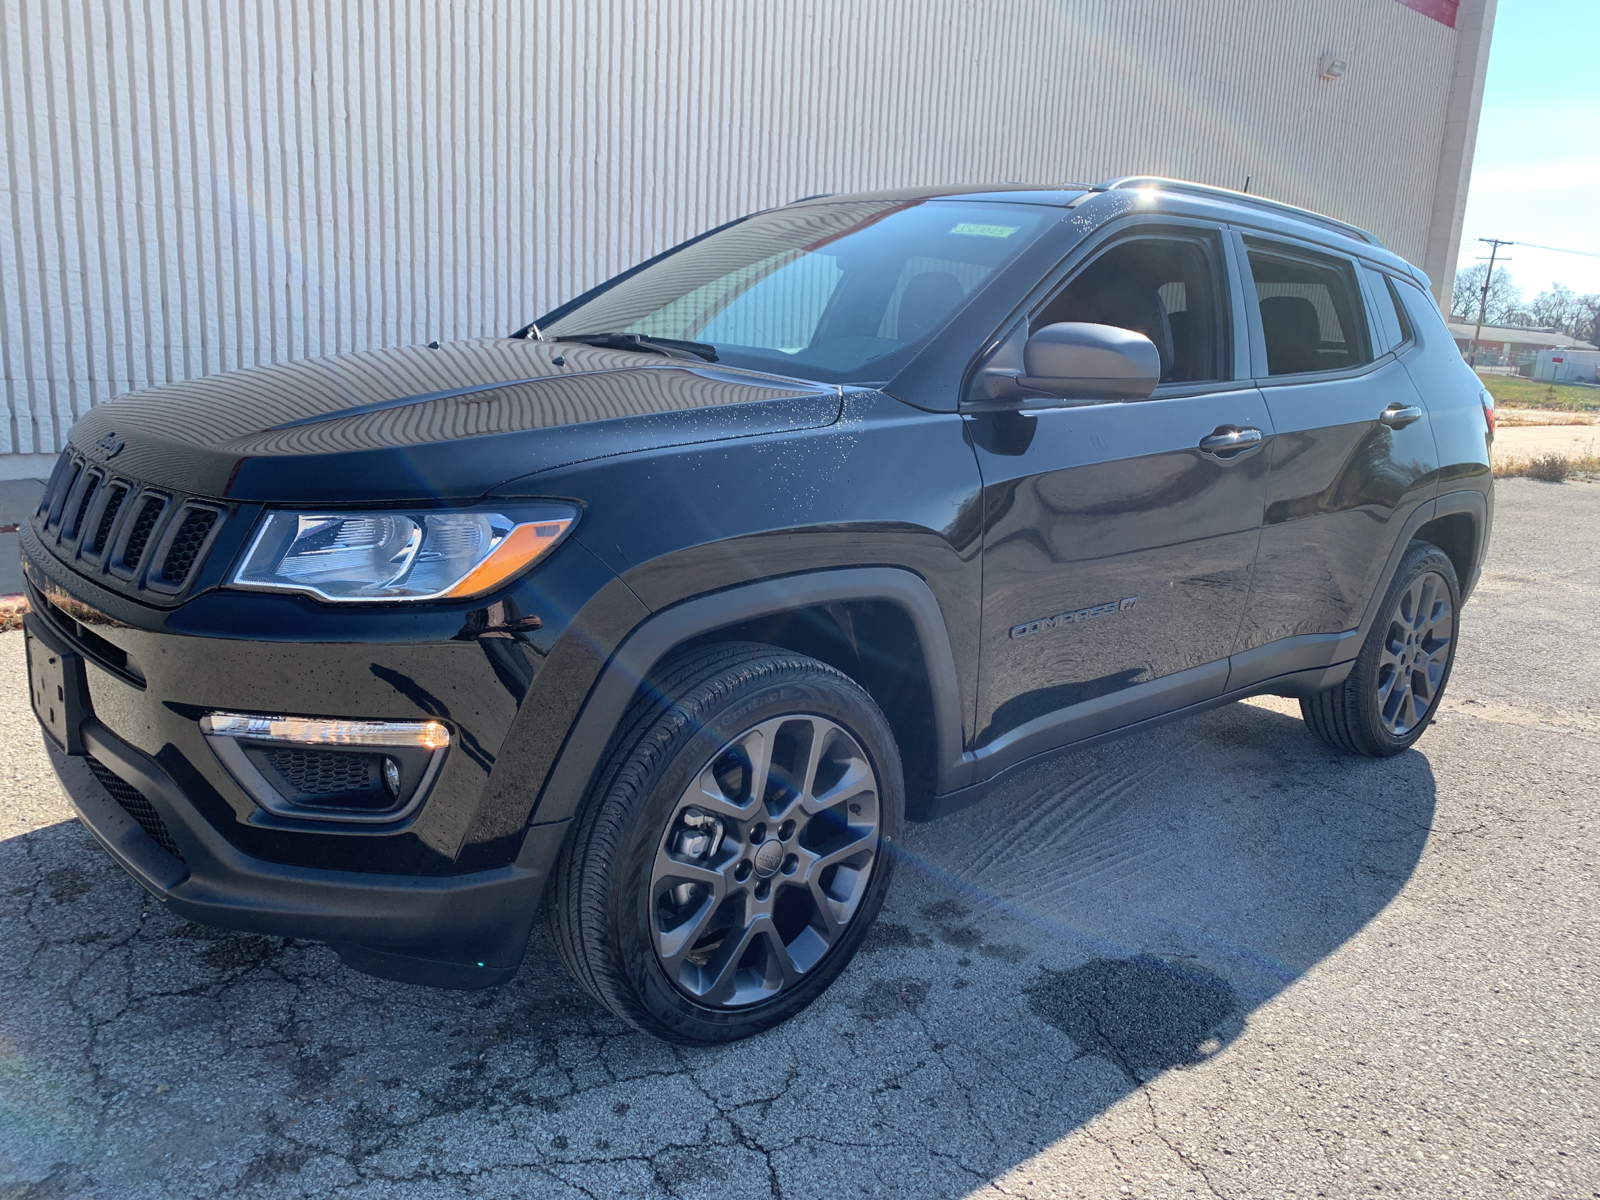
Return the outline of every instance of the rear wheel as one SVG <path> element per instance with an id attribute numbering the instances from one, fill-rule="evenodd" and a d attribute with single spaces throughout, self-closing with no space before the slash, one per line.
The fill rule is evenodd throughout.
<path id="1" fill-rule="evenodd" d="M 1336 748 L 1373 757 L 1394 755 L 1413 745 L 1433 719 L 1451 672 L 1456 645 L 1457 615 L 1460 607 L 1459 586 L 1453 564 L 1442 550 L 1426 542 L 1413 542 L 1399 567 L 1379 614 L 1347 679 L 1337 687 L 1301 699 L 1302 714 L 1308 726 L 1320 739 Z"/>
<path id="2" fill-rule="evenodd" d="M 741 645 L 702 652 L 666 668 L 625 718 L 557 871 L 547 912 L 554 943 L 570 971 L 599 1001 L 634 1027 L 674 1041 L 713 1042 L 746 1037 L 792 1016 L 821 994 L 853 956 L 883 901 L 903 805 L 900 763 L 886 719 L 868 694 L 844 675 L 813 659 L 766 647 Z"/>

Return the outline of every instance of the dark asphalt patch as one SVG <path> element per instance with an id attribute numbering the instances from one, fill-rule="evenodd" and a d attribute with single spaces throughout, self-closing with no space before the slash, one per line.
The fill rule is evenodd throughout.
<path id="1" fill-rule="evenodd" d="M 869 987 L 860 1003 L 861 1014 L 867 1020 L 875 1022 L 905 1014 L 914 1014 L 927 997 L 931 986 L 927 980 L 906 977 L 897 979 L 877 980 Z"/>
<path id="2" fill-rule="evenodd" d="M 1044 970 L 1027 991 L 1032 1012 L 1071 1038 L 1084 1052 L 1106 1058 L 1138 1083 L 1170 1068 L 1202 1063 L 1236 1035 L 1240 1005 L 1233 987 L 1219 975 L 1197 966 L 1142 955 L 1130 960 L 1098 959 L 1065 971 Z"/>

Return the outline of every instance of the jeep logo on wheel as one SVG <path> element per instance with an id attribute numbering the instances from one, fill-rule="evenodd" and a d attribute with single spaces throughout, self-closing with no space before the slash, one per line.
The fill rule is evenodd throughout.
<path id="1" fill-rule="evenodd" d="M 777 872 L 784 859 L 784 851 L 779 839 L 774 838 L 766 841 L 758 849 L 754 857 L 755 872 L 763 878 L 769 877 Z"/>

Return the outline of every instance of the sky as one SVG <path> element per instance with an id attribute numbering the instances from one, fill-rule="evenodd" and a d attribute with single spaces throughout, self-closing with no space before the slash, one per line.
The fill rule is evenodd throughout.
<path id="1" fill-rule="evenodd" d="M 1475 239 L 1494 237 L 1600 254 L 1600 76 L 1595 55 L 1600 46 L 1600 0 L 1499 0 L 1466 210 L 1459 267 L 1469 266 L 1489 249 Z M 1555 282 L 1581 293 L 1600 292 L 1600 258 L 1554 253 L 1518 246 L 1503 251 L 1511 277 L 1529 299 Z"/>

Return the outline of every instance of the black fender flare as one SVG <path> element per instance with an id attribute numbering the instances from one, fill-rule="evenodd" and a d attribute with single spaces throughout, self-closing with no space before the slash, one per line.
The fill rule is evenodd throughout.
<path id="1" fill-rule="evenodd" d="M 586 795 L 612 735 L 645 679 L 664 656 L 687 640 L 728 626 L 798 608 L 833 603 L 869 600 L 893 603 L 907 614 L 918 637 L 929 682 L 936 738 L 937 792 L 945 792 L 966 783 L 960 689 L 944 616 L 928 584 L 915 573 L 898 567 L 828 569 L 761 580 L 679 602 L 644 619 L 623 640 L 602 669 L 572 725 L 537 799 L 530 821 L 532 827 L 563 821 L 573 816 Z"/>
<path id="2" fill-rule="evenodd" d="M 1463 602 L 1470 593 L 1481 570 L 1488 535 L 1489 501 L 1484 492 L 1472 488 L 1450 492 L 1419 504 L 1406 522 L 1399 537 L 1395 540 L 1377 585 L 1369 599 L 1361 622 L 1351 641 L 1354 651 L 1359 651 L 1378 614 L 1399 565 L 1411 543 L 1420 529 L 1438 518 L 1463 513 L 1472 518 L 1474 529 L 1473 559 L 1467 577 L 1459 580 Z"/>

